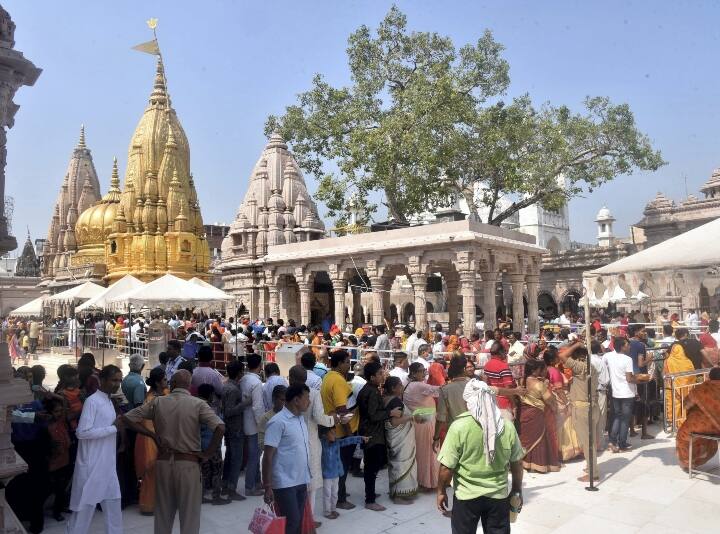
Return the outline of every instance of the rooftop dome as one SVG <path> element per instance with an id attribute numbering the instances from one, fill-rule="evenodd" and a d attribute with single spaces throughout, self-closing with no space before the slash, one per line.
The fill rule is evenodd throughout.
<path id="1" fill-rule="evenodd" d="M 609 209 L 605 206 L 603 206 L 598 212 L 596 216 L 596 222 L 605 221 L 615 221 L 615 219 Z"/>
<path id="2" fill-rule="evenodd" d="M 115 219 L 120 199 L 119 177 L 116 157 L 114 160 L 110 187 L 107 194 L 99 201 L 92 206 L 81 213 L 76 224 L 76 236 L 79 248 L 91 244 L 97 244 L 101 245 L 107 237 L 113 230 L 113 223 Z"/>

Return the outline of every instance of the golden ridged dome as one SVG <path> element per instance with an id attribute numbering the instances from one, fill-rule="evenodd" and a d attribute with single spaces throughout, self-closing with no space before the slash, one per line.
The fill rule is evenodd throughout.
<path id="1" fill-rule="evenodd" d="M 107 194 L 99 201 L 94 205 L 84 211 L 79 217 L 76 226 L 76 238 L 80 249 L 89 245 L 102 245 L 106 238 L 111 233 L 120 200 L 119 177 L 117 166 L 117 159 L 114 160 L 110 187 Z"/>

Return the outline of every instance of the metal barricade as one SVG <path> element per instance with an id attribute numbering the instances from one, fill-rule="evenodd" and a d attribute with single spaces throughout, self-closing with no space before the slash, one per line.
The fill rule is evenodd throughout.
<path id="1" fill-rule="evenodd" d="M 674 434 L 686 418 L 686 410 L 685 399 L 692 390 L 707 379 L 710 369 L 701 369 L 684 372 L 665 375 L 663 377 L 664 390 L 663 393 L 663 428 L 665 432 Z"/>

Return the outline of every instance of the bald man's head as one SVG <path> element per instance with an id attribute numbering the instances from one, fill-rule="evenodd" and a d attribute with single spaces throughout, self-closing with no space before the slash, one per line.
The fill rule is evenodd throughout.
<path id="1" fill-rule="evenodd" d="M 301 365 L 296 365 L 291 367 L 289 371 L 289 380 L 290 384 L 305 384 L 307 380 L 307 370 Z"/>
<path id="2" fill-rule="evenodd" d="M 180 369 L 175 372 L 172 376 L 170 384 L 172 389 L 178 388 L 185 389 L 189 389 L 191 382 L 192 376 L 190 372 L 184 369 Z"/>

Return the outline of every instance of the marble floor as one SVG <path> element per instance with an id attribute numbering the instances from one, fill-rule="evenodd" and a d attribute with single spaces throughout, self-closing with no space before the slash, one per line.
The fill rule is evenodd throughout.
<path id="1" fill-rule="evenodd" d="M 717 506 L 720 495 L 720 480 L 697 475 L 692 479 L 677 466 L 674 450 L 674 440 L 660 433 L 655 440 L 641 442 L 633 438 L 636 449 L 630 452 L 617 454 L 605 452 L 600 457 L 601 480 L 598 492 L 588 492 L 576 478 L 582 474 L 583 462 L 571 462 L 559 472 L 545 475 L 526 474 L 524 481 L 525 506 L 511 530 L 515 534 L 577 533 L 586 534 L 681 534 L 717 532 L 720 524 L 720 511 Z M 332 521 L 324 520 L 318 532 L 415 534 L 449 532 L 449 521 L 436 511 L 434 494 L 421 495 L 413 506 L 392 506 L 386 493 L 377 501 L 387 506 L 386 512 L 372 512 L 359 507 Z M 261 498 L 255 497 L 241 503 L 218 507 L 202 505 L 201 532 L 205 534 L 225 534 L 229 532 L 245 532 L 255 508 L 261 505 Z M 139 515 L 135 507 L 124 510 L 124 532 L 135 534 L 153 533 L 152 518 Z M 352 477 L 349 481 L 350 500 L 357 504 L 362 502 L 363 480 Z M 47 517 L 45 533 L 52 534 L 65 533 L 65 525 Z M 97 512 L 91 529 L 92 533 L 104 533 L 102 513 Z M 377 488 L 379 493 L 388 485 L 384 470 L 379 477 Z M 718 472 L 718 457 L 705 466 Z M 317 500 L 320 511 L 322 506 L 320 494 Z M 174 532 L 180 532 L 176 522 Z"/>

